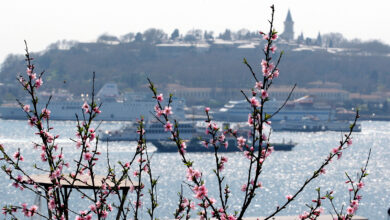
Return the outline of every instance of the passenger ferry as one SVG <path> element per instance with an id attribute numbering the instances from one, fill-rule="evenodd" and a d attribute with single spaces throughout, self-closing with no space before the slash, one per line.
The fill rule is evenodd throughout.
<path id="1" fill-rule="evenodd" d="M 145 128 L 145 133 L 144 137 L 146 141 L 153 144 L 157 148 L 157 152 L 177 152 L 178 150 L 175 142 L 172 141 L 170 132 L 166 132 L 163 126 L 160 122 L 147 122 Z M 204 133 L 199 132 L 200 128 L 196 126 L 193 122 L 181 122 L 179 125 L 180 138 L 186 141 L 187 148 L 186 152 L 211 152 L 215 149 L 212 147 L 205 147 L 202 143 L 201 139 L 207 139 Z M 139 137 L 137 130 L 137 126 L 133 124 L 133 125 L 126 126 L 120 129 L 111 131 L 107 131 L 102 134 L 100 139 L 104 141 L 137 141 Z M 228 145 L 227 149 L 223 146 L 218 150 L 221 152 L 233 152 L 242 151 L 237 146 L 237 142 L 235 138 L 231 137 L 227 137 Z M 290 151 L 297 144 L 291 141 L 287 142 L 278 143 L 272 143 L 274 150 L 281 151 Z M 245 129 L 242 134 L 246 135 L 247 131 Z"/>
<path id="2" fill-rule="evenodd" d="M 316 106 L 313 102 L 312 97 L 306 96 L 299 99 L 287 102 L 285 106 L 275 115 L 271 118 L 272 124 L 272 129 L 276 131 L 301 131 L 305 132 L 328 131 L 349 131 L 350 121 L 346 120 L 337 120 L 336 114 L 336 110 L 331 108 L 330 106 Z M 229 122 L 245 122 L 248 120 L 248 116 L 252 110 L 251 105 L 245 100 L 241 100 L 239 101 L 230 101 L 222 108 L 219 111 L 210 113 L 214 120 Z M 265 103 L 263 112 L 271 115 L 279 109 L 283 105 L 283 101 L 270 100 Z M 354 131 L 361 132 L 361 126 L 359 122 L 354 129 Z M 354 120 L 353 116 L 348 120 Z"/>
<path id="3" fill-rule="evenodd" d="M 113 121 L 134 121 L 142 116 L 147 120 L 148 119 L 153 117 L 154 106 L 156 105 L 156 100 L 152 98 L 152 93 L 127 93 L 120 95 L 117 85 L 113 83 L 106 83 L 99 91 L 96 96 L 97 102 L 102 104 L 101 109 L 100 107 L 101 113 L 96 118 L 96 120 Z M 54 96 L 48 107 L 51 112 L 50 118 L 53 120 L 76 120 L 76 113 L 82 120 L 83 115 L 81 106 L 88 97 L 83 97 L 79 99 L 68 99 L 65 97 L 57 98 Z M 17 119 L 19 120 L 26 119 L 26 113 L 20 108 L 22 107 L 15 105 L 17 106 L 0 106 L 0 117 L 4 119 Z M 178 118 L 184 118 L 185 100 L 178 98 L 173 98 L 173 102 L 171 103 L 172 111 Z M 46 107 L 41 98 L 38 109 L 42 109 Z M 167 104 L 165 100 L 163 104 Z"/>

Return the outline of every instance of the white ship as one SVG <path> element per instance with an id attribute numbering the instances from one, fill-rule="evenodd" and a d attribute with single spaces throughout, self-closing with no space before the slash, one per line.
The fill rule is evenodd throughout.
<path id="1" fill-rule="evenodd" d="M 272 121 L 279 121 L 286 120 L 299 121 L 303 118 L 308 116 L 317 118 L 322 121 L 329 120 L 333 119 L 335 112 L 330 107 L 324 106 L 320 107 L 314 106 L 312 99 L 308 95 L 299 99 L 287 102 L 287 104 L 281 109 L 279 113 L 273 116 Z M 250 104 L 245 100 L 238 101 L 230 101 L 222 108 L 217 112 L 212 113 L 213 119 L 218 121 L 237 122 L 243 122 L 248 120 L 248 114 L 252 111 Z M 278 110 L 282 106 L 284 102 L 275 100 L 270 100 L 265 103 L 264 108 L 264 112 L 268 114 L 272 114 Z"/>
<path id="2" fill-rule="evenodd" d="M 138 141 L 139 135 L 137 132 L 137 125 L 132 125 L 125 126 L 118 130 L 106 131 L 102 134 L 101 133 L 100 139 L 104 141 Z M 147 122 L 144 129 L 146 132 L 144 138 L 149 142 L 161 141 L 165 141 L 169 140 L 171 135 L 170 132 L 165 131 L 164 126 L 159 122 L 153 121 L 155 122 Z M 196 136 L 197 132 L 195 125 L 191 122 L 180 122 L 179 124 L 180 138 L 185 140 L 189 140 Z"/>
<path id="3" fill-rule="evenodd" d="M 271 118 L 272 124 L 272 129 L 276 131 L 304 131 L 308 132 L 317 131 L 349 131 L 350 122 L 347 120 L 336 120 L 336 110 L 331 108 L 328 106 L 315 106 L 312 99 L 308 96 L 306 96 L 299 99 L 287 102 L 285 106 L 275 115 Z M 238 101 L 231 101 L 217 112 L 211 113 L 213 120 L 229 122 L 244 122 L 248 120 L 248 116 L 252 109 L 249 103 L 245 100 Z M 281 101 L 272 100 L 265 103 L 263 112 L 271 115 L 275 112 L 285 103 Z M 361 131 L 361 126 L 358 122 L 353 130 L 359 132 Z M 352 117 L 348 120 L 353 120 L 353 115 Z"/>
<path id="4" fill-rule="evenodd" d="M 127 93 L 120 95 L 117 85 L 113 83 L 106 83 L 99 91 L 96 96 L 97 102 L 102 104 L 100 109 L 101 113 L 97 116 L 96 120 L 113 121 L 134 121 L 142 116 L 147 120 L 153 118 L 154 107 L 156 104 L 156 100 L 152 98 L 151 93 Z M 77 115 L 82 118 L 82 106 L 84 102 L 81 98 L 76 100 L 74 99 L 68 100 L 65 98 L 57 98 L 53 96 L 54 99 L 50 102 L 48 108 L 51 112 L 51 120 L 75 120 Z M 0 106 L 0 117 L 4 119 L 26 119 L 26 115 L 20 107 L 21 106 Z M 177 118 L 184 118 L 185 100 L 178 98 L 173 98 L 173 102 L 171 103 L 172 111 Z M 38 107 L 39 110 L 45 108 L 45 104 L 40 98 L 40 103 Z M 167 104 L 165 100 L 163 104 Z"/>

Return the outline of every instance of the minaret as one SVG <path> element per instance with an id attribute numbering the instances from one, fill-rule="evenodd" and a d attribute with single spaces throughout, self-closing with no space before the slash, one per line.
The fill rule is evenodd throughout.
<path id="1" fill-rule="evenodd" d="M 294 38 L 294 32 L 293 28 L 294 22 L 293 22 L 290 10 L 288 10 L 287 16 L 285 21 L 284 22 L 284 31 L 281 35 L 281 37 L 288 41 L 292 41 Z"/>

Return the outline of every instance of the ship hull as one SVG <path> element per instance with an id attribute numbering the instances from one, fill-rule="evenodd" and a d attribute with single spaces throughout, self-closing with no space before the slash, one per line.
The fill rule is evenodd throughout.
<path id="1" fill-rule="evenodd" d="M 212 146 L 206 147 L 199 140 L 194 138 L 189 142 L 187 144 L 186 152 L 214 152 L 214 148 Z M 157 148 L 157 152 L 162 152 L 166 153 L 173 152 L 178 152 L 178 149 L 176 145 L 173 141 L 152 141 L 151 143 Z M 273 146 L 275 151 L 290 151 L 295 147 L 296 143 L 271 143 L 270 146 Z M 229 144 L 227 148 L 223 146 L 218 149 L 218 152 L 238 152 L 242 151 L 242 150 L 238 148 L 235 140 L 229 140 Z"/>

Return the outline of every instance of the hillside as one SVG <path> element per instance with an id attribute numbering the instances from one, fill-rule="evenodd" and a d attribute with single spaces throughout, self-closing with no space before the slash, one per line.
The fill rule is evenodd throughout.
<path id="1" fill-rule="evenodd" d="M 145 88 L 147 76 L 161 86 L 171 83 L 179 84 L 190 87 L 229 88 L 245 88 L 252 85 L 251 76 L 242 61 L 244 57 L 259 70 L 263 42 L 255 38 L 248 40 L 226 40 L 218 39 L 186 42 L 181 40 L 169 40 L 165 42 L 135 41 L 128 42 L 101 40 L 95 43 L 74 43 L 66 48 L 62 48 L 59 44 L 50 46 L 46 51 L 38 54 L 33 54 L 38 70 L 45 70 L 45 83 L 50 85 L 46 89 L 62 88 L 67 89 L 76 95 L 90 91 L 91 74 L 94 70 L 97 74 L 97 89 L 107 82 L 116 82 L 123 91 L 139 90 Z M 289 85 L 296 83 L 303 88 L 308 82 L 321 81 L 340 82 L 344 89 L 353 92 L 369 93 L 380 90 L 390 90 L 390 71 L 387 65 L 390 61 L 390 47 L 377 42 L 359 43 L 348 42 L 343 44 L 344 48 L 331 48 L 327 46 L 287 43 L 282 40 L 278 47 L 286 52 L 280 67 L 282 75 L 276 84 L 283 85 Z M 13 88 L 16 83 L 15 76 L 19 73 L 25 71 L 24 59 L 23 55 L 10 55 L 3 64 L 0 74 L 2 85 L 1 99 L 9 99 L 19 95 L 18 89 Z"/>

